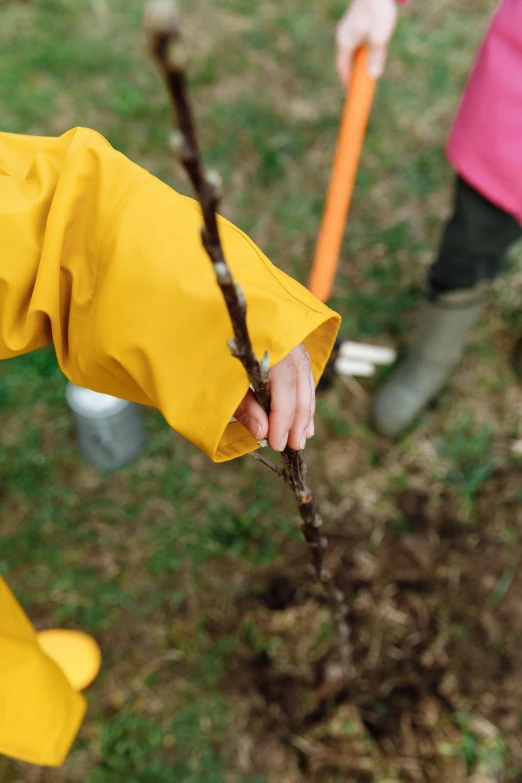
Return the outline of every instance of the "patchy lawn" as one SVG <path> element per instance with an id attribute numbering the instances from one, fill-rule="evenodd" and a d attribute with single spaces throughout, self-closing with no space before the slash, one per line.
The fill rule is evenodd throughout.
<path id="1" fill-rule="evenodd" d="M 357 677 L 346 689 L 338 687 L 327 608 L 309 573 L 294 506 L 283 485 L 251 460 L 216 467 L 169 429 L 155 411 L 145 413 L 152 438 L 146 454 L 129 469 L 107 476 L 79 462 L 64 397 L 65 381 L 48 349 L 0 365 L 0 567 L 37 626 L 80 627 L 97 637 L 105 654 L 102 673 L 88 693 L 89 713 L 72 753 L 61 770 L 42 770 L 0 759 L 0 783 L 297 783 L 460 782 L 521 779 L 522 617 L 519 607 L 522 512 L 520 391 L 510 366 L 510 352 L 518 337 L 522 274 L 516 266 L 497 288 L 472 337 L 465 361 L 439 403 L 396 445 L 374 435 L 367 424 L 370 395 L 381 379 L 348 388 L 340 381 L 320 399 L 316 442 L 308 448 L 312 477 L 332 539 L 331 556 L 349 600 Z M 344 2 L 196 0 L 184 3 L 193 88 L 207 159 L 225 175 L 225 214 L 250 233 L 277 264 L 305 282 L 312 257 L 342 101 L 333 68 L 332 32 Z M 491 0 L 435 1 L 405 10 L 375 103 L 332 304 L 344 315 L 343 335 L 406 347 L 421 282 L 448 209 L 452 177 L 442 149 L 461 88 L 494 4 Z M 165 149 L 170 116 L 162 84 L 144 51 L 139 0 L 9 0 L 0 5 L 2 130 L 56 135 L 78 124 L 95 128 L 126 154 L 176 187 L 186 190 Z"/>

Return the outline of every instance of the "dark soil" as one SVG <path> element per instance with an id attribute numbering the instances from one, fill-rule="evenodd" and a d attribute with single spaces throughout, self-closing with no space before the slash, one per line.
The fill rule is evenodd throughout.
<path id="1" fill-rule="evenodd" d="M 516 496 L 521 483 L 518 472 L 506 470 L 493 475 L 482 485 L 472 522 L 456 522 L 456 510 L 450 497 L 441 497 L 435 506 L 424 493 L 407 490 L 395 499 L 401 516 L 387 527 L 381 541 L 375 540 L 373 520 L 357 510 L 330 537 L 331 564 L 349 603 L 355 675 L 348 683 L 342 679 L 329 619 L 329 610 L 310 573 L 304 545 L 299 540 L 286 543 L 281 561 L 287 564 L 282 570 L 268 570 L 234 607 L 221 607 L 213 613 L 216 634 L 236 633 L 240 644 L 230 657 L 223 686 L 237 703 L 237 717 L 228 750 L 242 773 L 268 775 L 267 780 L 291 783 L 295 781 L 359 783 L 383 781 L 447 782 L 521 780 L 516 771 L 522 769 L 522 646 L 522 575 L 518 567 L 522 521 L 522 505 Z"/>

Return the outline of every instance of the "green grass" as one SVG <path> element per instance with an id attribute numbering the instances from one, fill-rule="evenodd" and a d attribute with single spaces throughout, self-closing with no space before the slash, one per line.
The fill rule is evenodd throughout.
<path id="1" fill-rule="evenodd" d="M 439 454 L 449 460 L 451 466 L 444 477 L 446 484 L 457 488 L 467 506 L 471 507 L 481 485 L 486 478 L 493 473 L 496 463 L 494 451 L 494 434 L 490 426 L 477 426 L 469 414 L 465 414 L 447 426 L 443 434 L 439 439 Z"/>
<path id="2" fill-rule="evenodd" d="M 79 462 L 64 397 L 65 382 L 49 349 L 2 364 L 0 368 L 0 513 L 0 566 L 37 626 L 78 626 L 99 636 L 105 653 L 103 673 L 89 695 L 90 712 L 67 768 L 48 780 L 93 783 L 241 782 L 228 766 L 226 727 L 231 707 L 222 687 L 225 656 L 239 642 L 225 635 L 217 644 L 197 599 L 201 590 L 216 590 L 224 601 L 233 601 L 244 588 L 244 576 L 277 559 L 283 540 L 299 534 L 295 510 L 281 482 L 248 461 L 216 467 L 168 429 L 158 414 L 147 412 L 151 441 L 146 454 L 132 467 L 113 475 L 99 474 Z M 225 213 L 248 231 L 276 263 L 305 282 L 312 257 L 343 97 L 333 69 L 332 29 L 345 4 L 339 0 L 297 5 L 289 0 L 249 3 L 244 0 L 184 2 L 191 57 L 190 70 L 206 159 L 224 173 Z M 392 47 L 388 74 L 379 85 L 332 303 L 344 317 L 343 333 L 353 339 L 404 343 L 408 337 L 424 271 L 448 208 L 451 173 L 442 153 L 446 132 L 491 3 L 467 1 L 439 11 L 415 4 L 405 14 Z M 145 52 L 140 29 L 140 0 L 13 0 L 0 5 L 1 129 L 12 132 L 57 135 L 78 124 L 96 128 L 119 149 L 180 190 L 187 187 L 172 166 L 165 144 L 170 117 L 161 83 Z M 503 352 L 493 349 L 495 383 L 479 352 L 471 352 L 455 393 L 449 392 L 440 411 L 427 417 L 428 423 L 395 448 L 393 467 L 388 460 L 389 448 L 365 425 L 368 407 L 341 385 L 319 404 L 319 442 L 309 450 L 320 495 L 355 499 L 395 492 L 417 463 L 426 485 L 444 470 L 446 487 L 472 505 L 482 482 L 491 472 L 492 427 L 473 424 L 475 412 L 493 405 L 500 411 L 511 380 Z M 473 349 L 507 339 L 494 308 L 479 328 Z M 514 414 L 493 414 L 498 442 L 519 429 Z M 24 767 L 0 761 L 1 783 L 31 780 Z M 504 291 L 500 296 L 510 335 L 515 328 L 518 305 Z M 448 406 L 463 410 L 454 428 L 444 424 Z M 263 649 L 271 642 L 244 628 Z M 463 736 L 462 755 L 477 754 Z M 438 444 L 426 459 L 426 437 Z M 187 602 L 194 606 L 190 621 L 184 619 Z M 179 650 L 180 663 L 167 657 Z"/>

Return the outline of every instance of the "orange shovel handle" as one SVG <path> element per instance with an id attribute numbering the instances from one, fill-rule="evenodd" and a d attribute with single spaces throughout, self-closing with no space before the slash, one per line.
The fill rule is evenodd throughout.
<path id="1" fill-rule="evenodd" d="M 367 65 L 367 50 L 364 46 L 356 53 L 349 89 L 345 101 L 333 166 L 324 209 L 309 286 L 312 293 L 324 303 L 328 300 L 334 280 L 344 231 L 355 183 L 357 172 L 377 80 L 368 74 Z"/>

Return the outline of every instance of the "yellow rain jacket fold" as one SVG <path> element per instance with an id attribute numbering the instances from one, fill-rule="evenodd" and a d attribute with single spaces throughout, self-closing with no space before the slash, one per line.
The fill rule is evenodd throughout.
<path id="1" fill-rule="evenodd" d="M 35 633 L 23 611 L 4 581 L 0 579 L 0 752 L 19 759 L 42 765 L 60 765 L 75 737 L 84 715 L 86 705 L 83 696 L 72 689 L 61 670 L 38 646 Z"/>
<path id="2" fill-rule="evenodd" d="M 240 423 L 228 423 L 249 385 L 242 366 L 229 353 L 226 343 L 232 332 L 225 306 L 199 239 L 200 213 L 198 203 L 177 193 L 112 148 L 98 133 L 79 127 L 58 138 L 42 138 L 0 133 L 0 359 L 16 356 L 53 342 L 62 372 L 76 384 L 160 409 L 169 424 L 218 463 L 242 455 L 257 445 Z M 76 732 L 83 713 L 83 699 L 70 689 L 60 671 L 38 648 L 31 626 L 5 584 L 0 581 L 0 751 L 39 764 L 60 764 Z M 226 256 L 235 277 L 242 284 L 248 304 L 248 324 L 258 356 L 267 349 L 274 364 L 302 341 L 309 351 L 317 381 L 332 349 L 340 318 L 272 264 L 244 234 L 224 218 L 219 220 Z"/>

